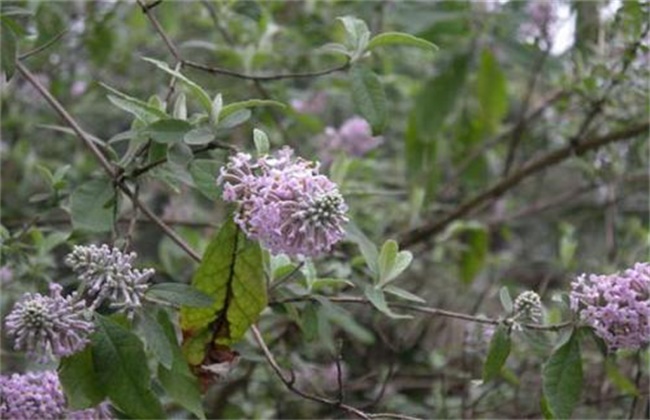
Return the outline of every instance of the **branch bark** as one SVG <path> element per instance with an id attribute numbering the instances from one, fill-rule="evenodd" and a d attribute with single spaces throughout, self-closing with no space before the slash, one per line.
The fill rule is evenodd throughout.
<path id="1" fill-rule="evenodd" d="M 635 125 L 630 128 L 576 144 L 571 144 L 533 160 L 509 176 L 499 181 L 484 191 L 460 204 L 450 213 L 441 219 L 415 228 L 402 234 L 399 239 L 400 247 L 410 247 L 431 237 L 441 232 L 452 222 L 461 218 L 490 200 L 501 196 L 524 180 L 534 174 L 574 156 L 579 156 L 608 144 L 628 139 L 642 134 L 648 131 L 650 124 L 646 122 Z"/>

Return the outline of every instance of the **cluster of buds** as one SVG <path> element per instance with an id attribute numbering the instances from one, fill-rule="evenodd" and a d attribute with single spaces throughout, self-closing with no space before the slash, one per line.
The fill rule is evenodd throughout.
<path id="1" fill-rule="evenodd" d="M 92 300 L 90 308 L 93 310 L 100 306 L 104 301 L 108 301 L 111 308 L 130 313 L 141 305 L 142 296 L 148 288 L 148 281 L 154 274 L 154 269 L 147 269 L 141 270 L 133 268 L 132 264 L 137 255 L 133 252 L 128 254 L 123 253 L 117 248 L 110 248 L 105 244 L 100 247 L 94 245 L 86 246 L 75 246 L 70 254 L 66 258 L 66 264 L 70 266 L 85 285 L 88 295 Z"/>
<path id="2" fill-rule="evenodd" d="M 517 296 L 514 302 L 514 312 L 518 318 L 527 321 L 538 323 L 542 320 L 543 314 L 542 309 L 542 305 L 540 297 L 536 292 L 530 291 L 526 291 Z"/>
<path id="3" fill-rule="evenodd" d="M 87 320 L 88 312 L 83 300 L 77 299 L 76 293 L 64 298 L 61 294 L 62 288 L 59 284 L 50 284 L 50 296 L 44 296 L 38 293 L 26 293 L 15 305 L 5 320 L 7 335 L 14 339 L 14 346 L 16 350 L 25 350 L 29 356 L 33 357 L 42 362 L 49 360 L 52 356 L 61 357 L 67 356 L 82 350 L 88 342 L 88 337 L 93 330 L 93 323 Z"/>
<path id="4" fill-rule="evenodd" d="M 74 411 L 67 409 L 65 397 L 57 374 L 53 371 L 44 371 L 42 372 L 31 372 L 24 374 L 15 373 L 10 376 L 0 376 L 0 393 L 2 397 L 0 403 L 0 419 L 27 420 L 38 419 L 45 420 L 49 419 L 56 420 L 64 419 L 73 420 L 84 420 L 89 419 L 100 420 L 112 418 L 110 406 L 106 401 L 94 408 Z"/>
<path id="5" fill-rule="evenodd" d="M 608 347 L 612 350 L 623 348 L 632 349 L 637 349 L 650 342 L 650 263 L 638 263 L 632 268 L 628 269 L 623 272 L 610 275 L 601 275 L 593 274 L 580 276 L 573 282 L 570 297 L 571 308 L 575 311 L 581 321 L 593 328 L 594 332 L 607 343 Z"/>
<path id="6" fill-rule="evenodd" d="M 285 148 L 272 155 L 266 155 L 255 160 L 247 153 L 239 153 L 231 157 L 228 164 L 222 168 L 217 182 L 223 186 L 223 200 L 238 203 L 238 210 L 235 220 L 248 236 L 258 240 L 274 254 L 283 253 L 292 256 L 302 256 L 313 257 L 329 251 L 333 245 L 344 237 L 343 225 L 348 221 L 346 215 L 347 207 L 336 185 L 325 176 L 319 173 L 319 164 L 293 157 L 293 149 Z"/>

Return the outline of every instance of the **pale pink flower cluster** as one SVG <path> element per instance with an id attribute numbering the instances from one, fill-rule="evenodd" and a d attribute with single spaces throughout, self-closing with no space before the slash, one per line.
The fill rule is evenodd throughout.
<path id="1" fill-rule="evenodd" d="M 632 349 L 638 349 L 650 342 L 650 263 L 636 263 L 633 268 L 628 269 L 623 272 L 610 275 L 581 275 L 572 284 L 572 290 L 570 295 L 571 309 L 576 311 L 580 319 L 593 328 L 596 334 L 603 339 L 612 350 L 623 348 Z"/>
<path id="2" fill-rule="evenodd" d="M 319 173 L 319 167 L 317 163 L 294 157 L 292 149 L 286 147 L 272 155 L 266 155 L 256 159 L 245 153 L 239 153 L 231 157 L 227 165 L 222 168 L 217 182 L 223 186 L 223 200 L 238 203 L 238 209 L 235 220 L 248 236 L 258 240 L 274 254 L 283 253 L 292 256 L 302 256 L 313 257 L 329 251 L 333 245 L 344 237 L 343 227 L 348 220 L 346 216 L 347 207 L 336 185 L 325 176 Z"/>
<path id="3" fill-rule="evenodd" d="M 331 155 L 337 152 L 344 152 L 350 156 L 359 157 L 364 155 L 378 146 L 383 142 L 382 136 L 372 136 L 372 131 L 370 126 L 366 120 L 358 116 L 354 116 L 344 122 L 338 130 L 332 127 L 327 127 L 324 134 L 321 136 L 321 140 L 326 160 L 329 160 Z"/>
<path id="4" fill-rule="evenodd" d="M 94 329 L 93 323 L 86 318 L 87 309 L 83 300 L 78 299 L 76 293 L 65 297 L 61 296 L 62 285 L 52 283 L 50 287 L 50 296 L 44 296 L 38 293 L 26 293 L 14 306 L 12 310 L 5 319 L 7 335 L 14 340 L 14 349 L 19 350 L 26 350 L 29 356 L 33 357 L 42 362 L 49 360 L 52 356 L 63 357 L 73 354 L 82 350 L 89 341 L 89 336 Z"/>

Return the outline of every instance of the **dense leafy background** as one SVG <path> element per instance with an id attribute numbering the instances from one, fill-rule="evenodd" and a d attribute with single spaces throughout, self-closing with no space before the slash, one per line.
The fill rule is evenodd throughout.
<path id="1" fill-rule="evenodd" d="M 303 156 L 318 159 L 322 152 L 319 136 L 327 126 L 335 126 L 362 111 L 385 142 L 361 160 L 339 157 L 326 171 L 340 184 L 356 226 L 374 243 L 403 238 L 410 229 L 436 222 L 528 161 L 565 146 L 642 124 L 648 119 L 648 73 L 647 4 L 635 3 L 558 2 L 577 19 L 576 41 L 564 52 L 548 54 L 548 41 L 526 33 L 531 17 L 529 3 L 433 2 L 261 2 L 241 1 L 164 2 L 152 10 L 185 59 L 251 74 L 277 74 L 315 71 L 341 65 L 346 58 L 320 49 L 325 43 L 344 42 L 343 25 L 335 18 L 351 14 L 366 21 L 373 34 L 399 30 L 438 44 L 440 51 L 389 45 L 378 46 L 354 68 L 316 78 L 295 78 L 259 83 L 185 68 L 183 73 L 213 97 L 220 92 L 225 104 L 261 97 L 286 103 L 325 91 L 328 106 L 317 115 L 299 113 L 289 107 L 255 107 L 249 120 L 224 134 L 217 140 L 253 151 L 252 128 L 264 129 L 273 148 L 289 144 Z M 268 291 L 270 304 L 259 323 L 282 366 L 293 367 L 299 387 L 334 397 L 337 391 L 335 360 L 340 346 L 347 403 L 373 411 L 389 411 L 424 417 L 538 417 L 549 409 L 539 404 L 542 388 L 549 398 L 577 385 L 541 375 L 567 368 L 585 383 L 573 416 L 625 418 L 637 392 L 647 404 L 648 352 L 619 354 L 615 364 L 602 356 L 595 342 L 566 337 L 547 364 L 558 334 L 514 332 L 509 357 L 501 370 L 503 355 L 492 354 L 494 366 L 482 366 L 489 346 L 479 330 L 459 321 L 419 315 L 412 319 L 394 319 L 368 305 L 335 304 L 325 299 L 288 305 L 274 303 L 305 288 L 325 295 L 350 285 L 329 279 L 346 279 L 363 288 L 378 280 L 378 272 L 366 267 L 355 244 L 346 241 L 331 255 L 305 267 L 296 278 Z M 642 134 L 563 161 L 538 173 L 426 239 L 410 244 L 415 257 L 408 271 L 393 282 L 434 306 L 472 314 L 500 315 L 499 288 L 507 286 L 513 296 L 526 289 L 538 290 L 547 308 L 547 321 L 561 319 L 561 306 L 551 298 L 567 288 L 577 272 L 612 272 L 648 259 L 648 141 Z M 2 85 L 2 264 L 13 271 L 13 280 L 3 282 L 2 315 L 23 291 L 44 290 L 47 280 L 75 284 L 62 259 L 72 243 L 103 242 L 126 236 L 132 211 L 128 200 L 115 200 L 113 186 L 81 143 L 68 131 L 31 85 L 18 75 Z M 3 58 L 3 70 L 11 73 L 12 39 L 20 55 L 60 36 L 49 48 L 23 61 L 91 134 L 114 149 L 117 161 L 130 159 L 126 141 L 114 136 L 131 130 L 133 117 L 114 105 L 126 101 L 103 84 L 146 102 L 154 94 L 161 100 L 168 94 L 170 77 L 142 56 L 174 65 L 174 59 L 139 7 L 127 2 L 3 2 Z M 213 180 L 227 155 L 224 150 L 209 150 L 193 155 L 187 146 L 166 148 L 188 124 L 178 120 L 150 126 L 147 133 L 156 142 L 141 164 L 167 156 L 170 161 L 140 178 L 140 196 L 194 248 L 202 252 L 228 213 Z M 206 396 L 205 410 L 209 417 L 318 417 L 342 415 L 336 409 L 301 399 L 285 390 L 263 359 L 249 336 L 235 346 L 243 358 Z M 198 265 L 144 218 L 132 232 L 141 262 L 157 268 L 156 282 L 190 282 Z M 3 341 L 3 371 L 17 371 L 29 366 Z M 184 90 L 189 114 L 202 110 L 194 89 L 178 84 L 170 103 Z M 161 362 L 158 378 L 171 396 L 183 394 L 168 372 Z M 99 340 L 110 340 L 123 327 L 105 319 Z M 385 89 L 385 102 L 360 103 L 357 89 L 379 98 L 378 83 Z M 212 140 L 209 133 L 194 132 L 188 142 L 196 146 Z M 128 385 L 150 397 L 151 390 L 137 379 Z M 383 300 L 370 287 L 367 295 L 380 310 Z M 128 348 L 138 357 L 145 351 L 136 340 Z M 167 414 L 185 415 L 180 406 L 170 405 Z M 165 313 L 156 316 L 172 338 Z M 507 336 L 490 345 L 504 350 Z M 582 368 L 575 365 L 582 346 Z"/>

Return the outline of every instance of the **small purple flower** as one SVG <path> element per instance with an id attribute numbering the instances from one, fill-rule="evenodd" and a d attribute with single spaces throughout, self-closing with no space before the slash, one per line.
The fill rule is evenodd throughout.
<path id="1" fill-rule="evenodd" d="M 50 284 L 50 296 L 43 296 L 37 293 L 26 293 L 21 300 L 17 302 L 5 320 L 5 324 L 8 336 L 14 339 L 14 349 L 19 350 L 27 350 L 28 356 L 33 357 L 42 362 L 49 360 L 52 356 L 61 357 L 73 354 L 83 349 L 88 342 L 88 336 L 93 330 L 93 324 L 86 319 L 87 309 L 83 300 L 78 300 L 75 293 L 65 298 L 61 295 L 62 287 L 57 284 Z"/>
<path id="2" fill-rule="evenodd" d="M 231 158 L 228 164 L 222 168 L 217 182 L 223 185 L 223 200 L 239 203 L 239 209 L 234 221 L 252 238 L 260 240 L 274 254 L 284 253 L 288 255 L 316 256 L 330 250 L 332 245 L 342 239 L 344 235 L 343 226 L 348 220 L 345 215 L 347 207 L 336 185 L 325 176 L 320 174 L 318 164 L 299 158 L 294 158 L 291 148 L 285 148 L 270 156 L 264 156 L 254 161 L 249 154 L 239 153 Z"/>
<path id="3" fill-rule="evenodd" d="M 354 116 L 344 122 L 338 130 L 331 127 L 327 127 L 324 134 L 320 136 L 323 144 L 324 153 L 326 160 L 331 160 L 331 154 L 341 151 L 355 157 L 363 156 L 381 144 L 384 139 L 380 136 L 373 137 L 371 128 L 366 120 L 358 116 Z"/>
<path id="4" fill-rule="evenodd" d="M 610 275 L 581 275 L 572 284 L 572 291 L 570 295 L 571 307 L 576 312 L 581 320 L 594 329 L 595 333 L 607 343 L 610 349 L 615 350 L 620 348 L 637 349 L 650 342 L 650 263 L 636 263 L 634 267 L 626 270 L 622 273 L 617 273 Z"/>
<path id="5" fill-rule="evenodd" d="M 60 419 L 64 417 L 65 411 L 65 399 L 60 387 L 58 376 L 53 370 L 43 372 L 31 372 L 22 375 L 15 373 L 10 376 L 0 376 L 0 388 L 1 392 L 0 407 L 0 418 L 13 420 L 54 419 Z"/>
<path id="6" fill-rule="evenodd" d="M 70 254 L 66 258 L 66 262 L 78 275 L 80 280 L 86 283 L 88 295 L 93 298 L 91 309 L 93 310 L 100 306 L 104 301 L 110 301 L 110 307 L 132 314 L 133 310 L 141 306 L 141 299 L 148 287 L 148 281 L 156 272 L 152 269 L 137 270 L 133 268 L 132 264 L 136 257 L 136 253 L 125 254 L 116 248 L 110 248 L 105 244 L 100 247 L 94 245 L 86 246 L 75 246 Z"/>
<path id="7" fill-rule="evenodd" d="M 297 112 L 305 114 L 319 114 L 325 111 L 327 104 L 327 93 L 323 91 L 320 91 L 313 94 L 308 98 L 304 100 L 302 99 L 294 99 L 290 101 L 291 105 Z"/>
<path id="8" fill-rule="evenodd" d="M 10 376 L 0 376 L 0 418 L 10 420 L 30 420 L 37 419 L 41 420 L 56 419 L 84 420 L 112 419 L 109 402 L 103 402 L 96 407 L 84 410 L 72 411 L 67 411 L 65 397 L 58 376 L 55 371 L 43 371 L 41 372 L 29 372 L 25 374 L 19 374 L 15 373 Z"/>

